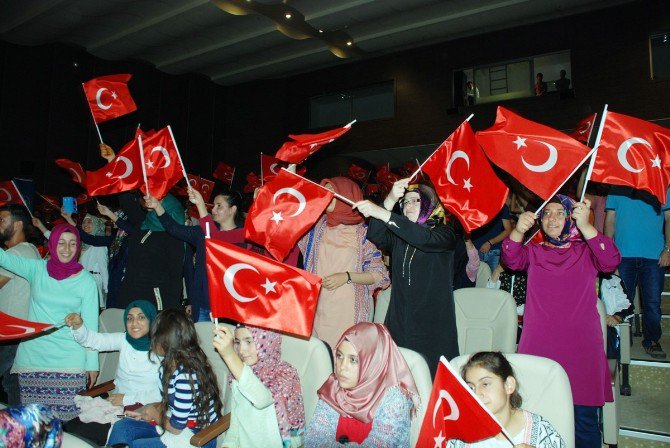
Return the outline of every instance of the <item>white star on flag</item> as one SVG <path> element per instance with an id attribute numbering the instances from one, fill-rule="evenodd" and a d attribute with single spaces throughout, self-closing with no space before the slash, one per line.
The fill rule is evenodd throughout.
<path id="1" fill-rule="evenodd" d="M 442 448 L 442 444 L 446 441 L 446 436 L 445 438 L 442 434 L 442 432 L 441 430 L 438 436 L 439 437 L 434 437 L 435 444 L 434 448 Z"/>
<path id="2" fill-rule="evenodd" d="M 267 294 L 271 291 L 276 293 L 275 287 L 277 282 L 270 282 L 269 278 L 266 278 L 266 279 L 265 283 L 261 285 L 265 290 L 265 294 Z"/>
<path id="3" fill-rule="evenodd" d="M 112 172 L 107 172 L 106 175 L 106 177 L 112 177 Z"/>
<path id="4" fill-rule="evenodd" d="M 470 192 L 472 187 L 473 187 L 470 181 L 470 178 L 464 180 L 464 184 L 463 188 L 468 190 Z"/>
<path id="5" fill-rule="evenodd" d="M 659 168 L 660 170 L 661 166 L 661 160 L 657 153 L 656 158 L 651 160 L 652 164 L 652 167 Z"/>
<path id="6" fill-rule="evenodd" d="M 517 138 L 513 143 L 517 146 L 517 150 L 521 148 L 521 147 L 525 147 L 527 146 L 525 142 L 526 142 L 526 138 L 522 138 L 519 136 L 517 136 Z"/>
<path id="7" fill-rule="evenodd" d="M 276 224 L 279 224 L 279 222 L 284 220 L 284 219 L 281 214 L 281 212 L 274 212 L 273 210 L 272 214 L 273 214 L 272 218 L 270 218 L 270 220 L 275 221 Z"/>
<path id="8" fill-rule="evenodd" d="M 117 99 L 118 96 L 116 92 L 114 91 L 113 90 L 112 95 L 113 99 Z"/>
<path id="9" fill-rule="evenodd" d="M 154 168 L 154 165 L 152 161 L 150 160 L 145 163 L 146 167 L 152 169 Z"/>

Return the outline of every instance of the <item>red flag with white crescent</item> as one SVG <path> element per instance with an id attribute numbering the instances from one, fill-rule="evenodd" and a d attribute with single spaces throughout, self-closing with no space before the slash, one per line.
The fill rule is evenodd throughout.
<path id="1" fill-rule="evenodd" d="M 253 192 L 256 188 L 260 188 L 262 184 L 260 177 L 259 177 L 253 172 L 251 172 L 247 174 L 246 179 L 247 182 L 243 188 L 244 193 L 249 193 Z"/>
<path id="2" fill-rule="evenodd" d="M 22 204 L 23 201 L 13 181 L 0 181 L 0 205 L 4 205 L 8 203 L 15 203 Z"/>
<path id="3" fill-rule="evenodd" d="M 183 169 L 176 145 L 168 128 L 166 127 L 146 138 L 142 138 L 142 144 L 144 151 L 144 161 L 146 169 L 147 181 L 150 194 L 158 199 L 163 199 L 170 189 L 181 179 L 183 179 Z M 146 187 L 143 183 L 140 188 L 146 195 Z"/>
<path id="4" fill-rule="evenodd" d="M 285 142 L 276 153 L 275 157 L 286 162 L 298 164 L 303 162 L 309 156 L 325 145 L 332 142 L 346 133 L 350 130 L 355 120 L 342 127 L 337 128 L 317 134 L 312 134 L 290 135 L 288 136 L 292 141 Z"/>
<path id="5" fill-rule="evenodd" d="M 490 160 L 495 164 L 510 174 L 525 186 L 543 199 L 548 199 L 570 176 L 580 164 L 584 163 L 590 152 L 590 148 L 564 133 L 549 127 L 526 119 L 504 108 L 499 106 L 495 123 L 491 128 L 476 133 L 477 140 Z"/>
<path id="6" fill-rule="evenodd" d="M 287 168 L 289 164 L 288 162 L 285 162 L 275 157 L 271 156 L 261 153 L 261 170 L 264 183 L 269 182 L 275 178 L 279 173 L 282 168 Z M 303 165 L 297 168 L 297 174 L 302 176 L 306 173 L 306 169 Z"/>
<path id="7" fill-rule="evenodd" d="M 138 140 L 136 138 L 124 146 L 114 159 L 98 171 L 86 171 L 86 188 L 89 196 L 95 196 L 113 194 L 131 190 L 138 188 L 144 184 L 141 163 Z"/>
<path id="8" fill-rule="evenodd" d="M 371 174 L 371 171 L 365 169 L 354 163 L 349 166 L 347 176 L 351 179 L 358 182 L 366 183 L 369 178 Z"/>
<path id="9" fill-rule="evenodd" d="M 278 260 L 284 260 L 301 236 L 316 222 L 333 198 L 332 192 L 298 175 L 282 169 L 275 179 L 262 187 L 249 210 L 245 223 L 245 238 L 262 245 Z"/>
<path id="10" fill-rule="evenodd" d="M 69 172 L 72 177 L 73 181 L 83 186 L 85 185 L 86 181 L 86 175 L 84 170 L 81 164 L 70 160 L 62 158 L 63 159 L 56 159 L 55 162 L 58 166 L 65 169 Z"/>
<path id="11" fill-rule="evenodd" d="M 595 124 L 597 114 L 594 113 L 581 120 L 576 126 L 575 128 L 569 135 L 576 140 L 581 142 L 586 145 L 587 145 Z"/>
<path id="12" fill-rule="evenodd" d="M 133 75 L 128 74 L 116 74 L 95 78 L 83 83 L 84 91 L 95 122 L 99 124 L 106 121 L 135 111 L 137 108 L 131 95 L 127 84 Z"/>
<path id="13" fill-rule="evenodd" d="M 311 335 L 315 311 L 322 281 L 320 277 L 308 272 L 276 261 L 269 258 L 221 241 L 207 238 L 205 242 L 206 246 L 206 260 L 212 317 L 233 319 L 238 322 L 306 337 Z"/>
<path id="14" fill-rule="evenodd" d="M 54 324 L 42 323 L 25 320 L 0 312 L 0 341 L 5 341 L 21 339 L 33 336 L 41 332 L 45 331 L 54 327 Z"/>
<path id="15" fill-rule="evenodd" d="M 458 439 L 468 443 L 472 443 L 495 436 L 503 430 L 502 426 L 482 403 L 445 358 L 441 357 L 437 370 L 431 394 L 426 407 L 426 411 L 417 442 L 417 447 L 433 447 L 440 448 L 445 447 L 450 439 Z"/>
<path id="16" fill-rule="evenodd" d="M 228 185 L 232 185 L 233 178 L 235 170 L 235 168 L 222 162 L 218 162 L 217 166 L 215 170 L 212 175 L 215 178 Z"/>
<path id="17" fill-rule="evenodd" d="M 636 118 L 625 115 L 607 111 L 604 126 L 591 177 L 592 181 L 616 185 L 623 185 L 647 191 L 657 197 L 661 203 L 665 205 L 667 188 L 670 183 L 670 129 Z"/>
<path id="18" fill-rule="evenodd" d="M 468 122 L 464 122 L 445 140 L 424 164 L 422 170 L 429 176 L 442 203 L 448 210 L 458 217 L 466 231 L 470 232 L 483 226 L 496 216 L 501 209 L 505 202 L 509 189 L 496 175 L 476 140 L 475 136 Z"/>

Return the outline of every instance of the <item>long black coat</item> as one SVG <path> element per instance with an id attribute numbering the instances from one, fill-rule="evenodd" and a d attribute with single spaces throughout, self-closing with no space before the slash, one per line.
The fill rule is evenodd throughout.
<path id="1" fill-rule="evenodd" d="M 432 228 L 422 226 L 412 222 L 403 216 L 393 213 L 388 223 L 372 218 L 370 222 L 367 237 L 380 248 L 391 252 L 392 284 L 391 298 L 385 323 L 397 345 L 420 352 L 426 359 L 434 377 L 440 356 L 450 359 L 459 355 L 453 294 L 453 257 L 456 240 L 453 230 L 448 226 L 440 224 Z"/>

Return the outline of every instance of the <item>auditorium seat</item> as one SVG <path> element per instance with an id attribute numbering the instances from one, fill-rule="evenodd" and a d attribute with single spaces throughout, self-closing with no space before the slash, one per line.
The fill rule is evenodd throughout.
<path id="1" fill-rule="evenodd" d="M 459 289 L 454 292 L 456 322 L 459 348 L 459 354 L 470 354 L 482 351 L 500 351 L 504 353 L 512 353 L 516 351 L 517 326 L 516 305 L 510 293 L 500 290 L 473 287 Z"/>
<path id="2" fill-rule="evenodd" d="M 398 347 L 405 360 L 414 378 L 421 401 L 421 405 L 418 409 L 416 416 L 411 422 L 410 435 L 411 446 L 415 446 L 424 417 L 432 389 L 432 381 L 429 368 L 423 356 L 416 352 L 406 348 Z"/>
<path id="3" fill-rule="evenodd" d="M 554 361 L 546 358 L 529 355 L 512 353 L 505 355 L 514 369 L 519 392 L 523 400 L 522 408 L 526 410 L 540 415 L 550 422 L 566 442 L 566 448 L 574 448 L 574 412 L 570 384 L 567 375 L 562 367 Z M 471 355 L 460 355 L 449 362 L 459 372 Z"/>
<path id="4" fill-rule="evenodd" d="M 124 309 L 110 308 L 102 311 L 99 317 L 99 333 L 112 333 L 125 332 L 126 330 L 123 320 Z M 96 384 L 97 385 L 114 380 L 119 358 L 119 351 L 113 352 L 99 352 L 99 364 L 100 372 Z"/>
<path id="5" fill-rule="evenodd" d="M 476 279 L 475 287 L 482 288 L 486 288 L 488 282 L 491 277 L 492 272 L 488 264 L 484 262 L 480 262 Z"/>
<path id="6" fill-rule="evenodd" d="M 391 290 L 392 286 L 390 286 L 384 290 L 379 291 L 377 295 L 375 308 L 373 322 L 378 323 L 384 323 L 390 302 L 391 294 Z"/>

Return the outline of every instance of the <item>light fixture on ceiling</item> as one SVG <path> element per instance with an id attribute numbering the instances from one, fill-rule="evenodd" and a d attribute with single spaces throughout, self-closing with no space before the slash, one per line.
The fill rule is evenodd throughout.
<path id="1" fill-rule="evenodd" d="M 285 12 L 284 17 L 288 20 L 292 18 L 292 16 L 291 12 L 287 12 L 289 11 Z"/>
<path id="2" fill-rule="evenodd" d="M 353 41 L 352 40 L 348 40 L 346 43 L 347 46 L 351 46 L 353 45 Z"/>

